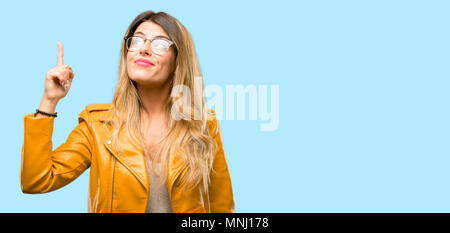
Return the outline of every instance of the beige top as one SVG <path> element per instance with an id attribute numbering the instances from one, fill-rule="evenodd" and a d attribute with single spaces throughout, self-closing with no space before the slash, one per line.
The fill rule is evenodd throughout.
<path id="1" fill-rule="evenodd" d="M 171 203 L 168 193 L 167 181 L 163 186 L 158 185 L 160 179 L 151 169 L 151 161 L 148 159 L 146 163 L 149 177 L 149 182 L 150 188 L 148 204 L 146 209 L 146 213 L 173 213 Z M 159 174 L 160 168 L 160 163 L 156 166 Z"/>

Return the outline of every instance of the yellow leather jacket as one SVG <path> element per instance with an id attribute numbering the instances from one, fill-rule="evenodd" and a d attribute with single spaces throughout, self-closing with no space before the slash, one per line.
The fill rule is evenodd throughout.
<path id="1" fill-rule="evenodd" d="M 32 113 L 24 116 L 24 143 L 22 149 L 21 184 L 23 193 L 43 193 L 52 191 L 67 185 L 90 167 L 89 195 L 88 206 L 89 212 L 145 212 L 150 191 L 147 170 L 142 149 L 125 137 L 121 137 L 120 142 L 124 153 L 117 153 L 111 145 L 112 127 L 104 123 L 111 108 L 111 104 L 94 104 L 88 106 L 79 114 L 77 126 L 70 134 L 65 142 L 56 149 L 52 150 L 53 117 L 35 118 Z M 183 179 L 187 174 L 187 169 L 182 169 L 182 160 L 177 156 L 173 156 L 169 159 L 168 180 L 167 184 L 173 212 L 177 213 L 192 212 L 234 212 L 234 203 L 231 180 L 223 148 L 220 130 L 217 120 L 213 111 L 209 110 L 211 118 L 207 123 L 209 129 L 218 145 L 211 174 L 211 181 L 208 195 L 201 191 L 200 187 L 192 189 L 183 190 L 184 186 Z"/>

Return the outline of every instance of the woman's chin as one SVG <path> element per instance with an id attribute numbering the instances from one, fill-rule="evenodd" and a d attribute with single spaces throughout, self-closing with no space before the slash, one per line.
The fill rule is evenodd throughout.
<path id="1" fill-rule="evenodd" d="M 160 86 L 164 84 L 164 80 L 160 80 L 156 78 L 152 77 L 135 77 L 131 79 L 131 80 L 135 81 L 138 85 L 143 86 Z"/>

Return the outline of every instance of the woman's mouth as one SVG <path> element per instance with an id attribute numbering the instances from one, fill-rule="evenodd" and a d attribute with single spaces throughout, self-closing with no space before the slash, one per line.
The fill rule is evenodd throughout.
<path id="1" fill-rule="evenodd" d="M 136 64 L 140 66 L 147 67 L 154 66 L 154 64 L 147 60 L 143 59 L 139 59 L 135 61 Z"/>

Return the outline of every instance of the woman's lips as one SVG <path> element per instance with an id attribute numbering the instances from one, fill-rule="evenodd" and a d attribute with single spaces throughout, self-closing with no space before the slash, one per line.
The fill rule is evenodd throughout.
<path id="1" fill-rule="evenodd" d="M 142 59 L 138 59 L 135 63 L 140 66 L 149 67 L 154 65 L 150 62 Z"/>

